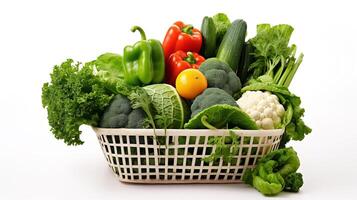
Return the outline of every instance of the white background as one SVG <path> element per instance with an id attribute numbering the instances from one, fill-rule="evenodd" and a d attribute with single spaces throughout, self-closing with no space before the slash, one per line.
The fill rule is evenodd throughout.
<path id="1" fill-rule="evenodd" d="M 90 129 L 84 128 L 82 139 L 86 142 L 82 146 L 68 147 L 61 141 L 55 140 L 48 127 L 45 110 L 41 106 L 41 87 L 48 79 L 53 66 L 69 58 L 81 61 L 88 61 L 105 52 L 121 52 L 124 45 L 131 44 L 139 39 L 139 34 L 132 34 L 129 30 L 132 25 L 141 25 L 145 30 L 148 37 L 162 40 L 167 29 L 174 21 L 181 20 L 199 27 L 203 16 L 223 12 L 227 13 L 231 19 L 242 18 L 248 22 L 248 38 L 254 36 L 256 23 L 287 23 L 296 27 L 292 40 L 306 56 L 291 86 L 291 90 L 302 98 L 306 113 L 305 120 L 313 129 L 313 133 L 302 142 L 291 143 L 299 154 L 302 163 L 300 171 L 304 174 L 305 183 L 300 193 L 296 194 L 282 193 L 276 198 L 305 199 L 353 199 L 357 185 L 357 155 L 355 146 L 357 138 L 357 94 L 357 22 L 356 7 L 353 2 L 341 1 L 264 1 L 187 1 L 183 0 L 162 2 L 156 1 L 63 1 L 20 1 L 14 0 L 0 2 L 0 134 L 0 200 L 15 199 L 145 199 L 262 199 L 262 195 L 246 185 L 130 185 L 120 183 L 107 166 L 94 134 Z"/>

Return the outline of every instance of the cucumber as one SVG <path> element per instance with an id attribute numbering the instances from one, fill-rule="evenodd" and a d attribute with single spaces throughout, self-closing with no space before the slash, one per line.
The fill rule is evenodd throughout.
<path id="1" fill-rule="evenodd" d="M 219 47 L 216 57 L 220 60 L 227 63 L 232 69 L 235 73 L 237 71 L 238 65 L 240 61 L 241 55 L 242 50 L 245 42 L 245 39 L 247 27 L 246 21 L 240 19 L 239 20 L 235 20 L 231 25 L 224 36 L 222 42 Z"/>
<path id="2" fill-rule="evenodd" d="M 201 28 L 201 32 L 203 39 L 203 41 L 200 54 L 201 53 L 205 58 L 215 57 L 216 47 L 216 28 L 212 18 L 205 16 L 202 22 Z"/>
<path id="3" fill-rule="evenodd" d="M 250 42 L 246 42 L 244 45 L 241 55 L 241 56 L 237 71 L 237 75 L 240 79 L 242 83 L 242 85 L 244 85 L 246 81 L 248 72 L 249 65 L 250 65 L 252 60 L 252 56 L 251 54 L 253 51 L 253 47 Z"/>

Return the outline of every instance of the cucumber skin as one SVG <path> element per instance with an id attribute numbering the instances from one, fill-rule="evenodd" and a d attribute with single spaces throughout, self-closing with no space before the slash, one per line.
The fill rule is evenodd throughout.
<path id="1" fill-rule="evenodd" d="M 246 42 L 243 46 L 243 50 L 242 50 L 240 59 L 239 66 L 236 73 L 237 73 L 237 75 L 240 79 L 243 85 L 245 84 L 248 74 L 248 70 L 249 66 L 252 62 L 252 57 L 251 53 L 253 53 L 253 47 L 251 43 L 250 42 Z"/>
<path id="2" fill-rule="evenodd" d="M 202 22 L 201 28 L 201 32 L 203 39 L 203 41 L 200 54 L 203 55 L 206 59 L 215 56 L 216 48 L 216 28 L 212 18 L 205 16 Z"/>
<path id="3" fill-rule="evenodd" d="M 244 46 L 247 27 L 246 21 L 239 19 L 233 22 L 224 37 L 221 44 L 220 45 L 216 57 L 220 60 L 225 62 L 231 67 L 234 72 L 236 72 L 241 58 L 242 50 Z"/>

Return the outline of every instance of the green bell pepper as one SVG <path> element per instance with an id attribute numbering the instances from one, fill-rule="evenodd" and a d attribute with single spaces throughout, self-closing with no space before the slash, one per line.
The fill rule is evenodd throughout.
<path id="1" fill-rule="evenodd" d="M 137 26 L 133 26 L 131 29 L 132 32 L 139 31 L 141 35 L 141 41 L 136 42 L 133 46 L 129 46 L 129 45 L 124 48 L 123 58 L 124 70 L 124 79 L 128 84 L 133 85 L 137 85 L 141 86 L 153 83 L 160 83 L 163 81 L 165 73 L 165 65 L 163 49 L 161 43 L 157 40 L 151 39 L 146 41 L 146 36 L 144 31 L 141 27 Z"/>

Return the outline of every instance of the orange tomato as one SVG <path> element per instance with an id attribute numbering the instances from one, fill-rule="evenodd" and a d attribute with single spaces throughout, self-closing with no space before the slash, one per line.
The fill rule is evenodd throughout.
<path id="1" fill-rule="evenodd" d="M 180 96 L 184 97 L 186 99 L 191 100 L 193 99 L 201 93 L 207 88 L 207 80 L 205 76 L 198 69 L 194 69 L 190 68 L 192 69 L 187 69 L 183 71 L 177 76 L 176 81 L 176 89 Z"/>

